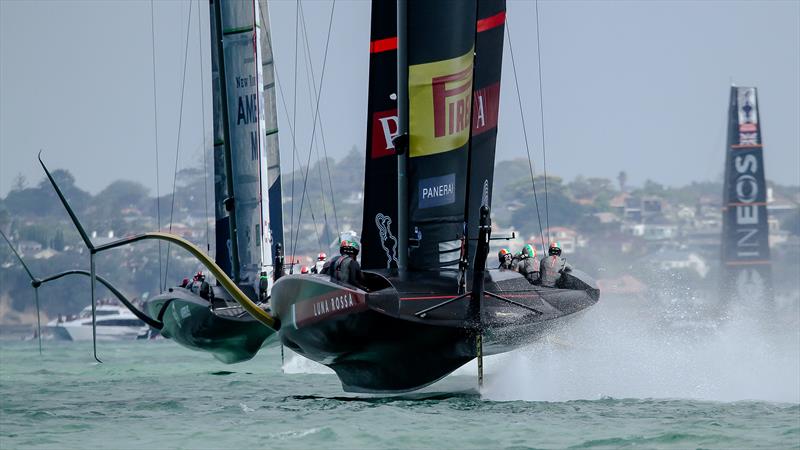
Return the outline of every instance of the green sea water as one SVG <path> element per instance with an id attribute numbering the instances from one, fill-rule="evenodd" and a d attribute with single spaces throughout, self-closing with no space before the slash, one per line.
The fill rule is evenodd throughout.
<path id="1" fill-rule="evenodd" d="M 362 396 L 344 393 L 335 375 L 320 366 L 290 354 L 282 366 L 279 347 L 265 349 L 249 362 L 225 366 L 206 354 L 189 351 L 168 340 L 99 343 L 100 365 L 92 359 L 90 343 L 44 342 L 44 355 L 39 357 L 35 341 L 0 340 L 0 448 L 138 448 L 619 448 L 800 448 L 800 364 L 793 333 L 783 344 L 756 344 L 748 332 L 687 340 L 674 335 L 643 336 L 653 328 L 647 324 L 631 328 L 597 326 L 604 318 L 602 310 L 538 344 L 508 355 L 488 358 L 486 384 L 478 391 L 474 365 L 469 365 L 423 392 L 399 396 Z M 750 344 L 740 345 L 737 335 Z"/>

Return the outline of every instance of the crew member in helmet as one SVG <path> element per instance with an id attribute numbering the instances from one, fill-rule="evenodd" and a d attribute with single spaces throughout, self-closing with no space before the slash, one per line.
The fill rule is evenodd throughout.
<path id="1" fill-rule="evenodd" d="M 313 266 L 311 268 L 311 273 L 318 274 L 316 273 L 321 273 L 321 271 L 327 260 L 327 256 L 326 253 L 322 252 L 318 254 L 317 260 Z"/>
<path id="2" fill-rule="evenodd" d="M 349 284 L 361 289 L 366 290 L 363 280 L 363 275 L 359 264 L 356 259 L 359 251 L 359 246 L 357 242 L 345 239 L 340 242 L 340 255 L 336 256 L 325 263 L 320 273 L 325 274 L 329 274 L 331 281 L 336 281 Z"/>
<path id="3" fill-rule="evenodd" d="M 516 270 L 523 275 L 529 282 L 538 284 L 540 272 L 540 264 L 538 259 L 536 259 L 536 254 L 535 247 L 530 244 L 526 244 L 520 252 L 519 255 L 519 262 Z"/>
<path id="4" fill-rule="evenodd" d="M 547 287 L 555 287 L 562 274 L 572 270 L 572 267 L 567 263 L 565 258 L 561 256 L 562 251 L 559 242 L 552 242 L 548 251 L 548 256 L 542 258 L 540 266 L 541 270 L 540 277 L 542 286 Z"/>
<path id="5" fill-rule="evenodd" d="M 301 269 L 301 274 L 310 274 L 311 272 L 308 266 L 302 266 Z"/>
<path id="6" fill-rule="evenodd" d="M 259 292 L 259 298 L 262 303 L 267 301 L 269 298 L 268 294 L 269 288 L 269 279 L 267 271 L 260 271 L 258 286 Z"/>
<path id="7" fill-rule="evenodd" d="M 210 285 L 205 281 L 205 277 L 202 271 L 198 271 L 194 277 L 191 286 L 191 291 L 202 298 L 208 300 L 210 297 Z"/>
<path id="8" fill-rule="evenodd" d="M 511 252 L 506 248 L 501 248 L 498 254 L 498 258 L 499 264 L 498 268 L 508 270 L 512 269 L 512 264 L 513 256 Z"/>

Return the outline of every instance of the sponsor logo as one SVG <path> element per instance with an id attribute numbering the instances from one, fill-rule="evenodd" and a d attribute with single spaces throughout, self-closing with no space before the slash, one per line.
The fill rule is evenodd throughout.
<path id="1" fill-rule="evenodd" d="M 375 222 L 378 229 L 382 248 L 386 252 L 387 260 L 387 268 L 391 268 L 392 261 L 397 262 L 397 240 L 395 236 L 393 236 L 391 228 L 392 221 L 391 217 L 380 213 L 375 216 Z"/>
<path id="2" fill-rule="evenodd" d="M 409 99 L 410 157 L 416 157 L 450 151 L 462 147 L 469 138 L 471 112 L 473 57 L 473 49 L 463 55 L 452 59 L 409 66 Z"/>
<path id="3" fill-rule="evenodd" d="M 748 268 L 740 270 L 736 277 L 735 283 L 736 294 L 739 299 L 755 300 L 756 299 L 764 299 L 766 296 L 767 289 L 765 280 L 759 272 L 759 271 L 753 268 Z"/>
<path id="4" fill-rule="evenodd" d="M 455 203 L 455 174 L 447 174 L 447 175 L 423 179 L 419 180 L 419 193 L 418 204 L 420 209 L 434 207 Z"/>
<path id="5" fill-rule="evenodd" d="M 497 126 L 499 107 L 500 82 L 488 86 L 480 89 L 476 89 L 474 93 L 473 103 L 472 132 L 473 136 L 478 135 Z"/>
<path id="6" fill-rule="evenodd" d="M 739 145 L 754 145 L 758 144 L 758 122 L 756 96 L 755 88 L 737 88 L 738 121 L 739 127 Z"/>
<path id="7" fill-rule="evenodd" d="M 373 113 L 372 122 L 371 149 L 370 155 L 372 159 L 375 159 L 396 154 L 393 139 L 397 136 L 399 131 L 398 124 L 397 109 L 382 111 Z"/>
<path id="8" fill-rule="evenodd" d="M 759 213 L 762 205 L 757 204 L 761 188 L 759 181 L 756 177 L 759 169 L 758 164 L 758 158 L 753 154 L 736 156 L 733 161 L 736 177 L 734 184 L 735 219 L 736 243 L 735 249 L 737 258 L 756 258 L 761 256 L 760 235 L 764 233 L 759 228 L 761 218 Z"/>
<path id="9" fill-rule="evenodd" d="M 310 324 L 331 316 L 344 312 L 348 313 L 362 310 L 367 306 L 363 295 L 358 293 L 344 290 L 335 290 L 319 296 L 305 301 L 295 303 L 295 324 L 299 327 Z"/>

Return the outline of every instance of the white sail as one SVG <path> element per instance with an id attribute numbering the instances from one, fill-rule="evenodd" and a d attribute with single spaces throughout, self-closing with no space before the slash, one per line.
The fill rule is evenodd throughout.
<path id="1" fill-rule="evenodd" d="M 268 226 L 268 197 L 262 194 L 262 174 L 266 170 L 265 123 L 263 119 L 263 86 L 261 82 L 261 61 L 257 22 L 259 14 L 257 0 L 237 1 L 221 0 L 219 5 L 222 46 L 222 59 L 216 62 L 224 64 L 221 72 L 225 75 L 218 88 L 224 89 L 222 97 L 227 100 L 227 140 L 226 145 L 228 149 L 235 224 L 234 235 L 236 247 L 231 253 L 238 256 L 238 282 L 244 284 L 257 282 L 262 265 L 271 262 L 271 251 L 265 230 Z M 225 199 L 216 198 L 218 203 Z"/>

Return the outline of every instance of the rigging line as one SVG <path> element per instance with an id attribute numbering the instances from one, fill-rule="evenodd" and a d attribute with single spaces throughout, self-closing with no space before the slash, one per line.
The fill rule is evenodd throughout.
<path id="1" fill-rule="evenodd" d="M 324 125 L 321 116 L 320 119 L 320 135 L 322 143 L 323 151 L 325 158 L 325 164 L 330 192 L 332 206 L 337 234 L 341 231 L 339 227 L 338 217 L 330 167 L 330 162 L 328 156 L 326 141 L 324 133 Z M 312 79 L 314 83 L 312 83 L 313 93 L 315 97 L 318 95 L 315 84 L 315 79 L 313 64 L 310 53 L 310 47 L 307 34 L 304 34 L 306 48 L 308 52 L 308 58 Z M 301 4 L 301 18 L 303 25 L 304 33 L 306 29 L 305 19 Z M 323 189 L 321 180 L 320 188 Z"/>
<path id="2" fill-rule="evenodd" d="M 538 76 L 541 126 L 542 140 L 543 166 L 544 179 L 545 201 L 546 223 L 548 234 L 548 246 L 550 245 L 551 235 L 549 221 L 549 208 L 547 180 L 546 157 L 545 123 L 544 118 L 543 96 L 542 81 L 541 54 L 540 35 L 539 8 L 539 0 L 535 0 L 536 22 L 537 48 L 537 60 Z"/>
<path id="3" fill-rule="evenodd" d="M 305 50 L 304 55 L 307 66 L 310 70 L 311 77 L 306 76 L 307 83 L 309 92 L 313 92 L 314 98 L 316 98 L 317 94 L 315 83 L 316 81 L 313 69 L 310 47 L 308 39 L 307 29 L 303 10 L 301 4 L 300 17 L 302 23 L 305 46 Z M 324 225 L 323 232 L 327 232 L 329 228 L 326 199 L 324 188 L 324 181 L 322 171 L 322 165 L 320 159 L 319 144 L 318 142 L 314 144 L 317 158 L 317 165 L 320 185 L 319 190 L 322 202 L 323 216 Z M 314 106 L 312 98 L 309 96 L 309 104 L 312 110 Z M 320 132 L 322 135 L 323 123 L 320 117 Z M 326 235 L 326 242 L 330 242 L 329 236 Z M 333 194 L 331 191 L 331 198 L 333 201 Z M 322 251 L 322 246 L 320 243 L 320 251 Z"/>
<path id="4" fill-rule="evenodd" d="M 316 220 L 314 213 L 313 207 L 309 198 L 308 206 L 306 205 L 309 209 L 314 227 L 316 237 L 318 244 L 319 251 L 322 251 L 322 246 Z M 295 152 L 294 156 L 297 160 L 298 165 L 302 168 L 301 162 Z M 310 195 L 304 189 L 303 194 L 303 199 Z M 301 208 L 303 204 L 301 200 Z M 298 230 L 300 226 L 298 222 Z"/>
<path id="5" fill-rule="evenodd" d="M 319 108 L 322 91 L 327 65 L 327 59 L 333 20 L 335 10 L 336 0 L 333 0 L 330 14 L 328 30 L 327 34 L 320 81 L 319 94 L 316 99 L 316 105 L 312 127 L 311 143 L 309 147 L 308 159 L 304 178 L 303 193 L 305 194 L 307 188 L 308 174 L 314 141 L 316 134 L 316 130 L 319 114 Z M 301 202 L 298 220 L 298 228 L 302 217 L 302 208 L 305 195 L 301 196 Z M 295 240 L 293 244 L 293 256 L 296 249 L 298 236 L 299 235 L 295 234 Z"/>
<path id="6" fill-rule="evenodd" d="M 512 42 L 510 34 L 510 25 L 508 19 L 505 26 L 506 36 L 508 40 L 516 91 L 523 131 L 525 145 L 527 154 L 535 204 L 540 232 L 541 241 L 543 246 L 545 245 L 540 209 L 535 184 L 535 178 L 533 164 L 530 151 L 523 108 L 519 88 L 516 69 Z"/>
<path id="7" fill-rule="evenodd" d="M 292 139 L 294 139 L 295 132 L 293 125 L 289 119 L 289 114 L 288 107 L 285 96 L 283 91 L 283 87 L 280 81 L 277 70 L 275 70 L 275 80 L 278 90 L 279 95 L 283 106 L 284 113 L 287 118 L 287 121 Z M 295 159 L 299 165 L 300 161 L 299 158 L 295 152 L 292 153 L 293 163 Z M 311 209 L 312 219 L 315 225 L 315 233 L 316 231 L 316 222 L 315 217 L 313 213 L 313 209 Z M 319 239 L 319 235 L 317 231 L 318 245 L 322 246 L 321 245 Z"/>
<path id="8" fill-rule="evenodd" d="M 154 36 L 154 0 L 150 0 L 151 14 L 151 36 L 152 58 L 153 92 L 154 125 L 155 135 L 155 153 L 156 185 L 156 206 L 157 226 L 159 233 L 161 230 L 160 199 L 159 153 L 158 138 L 157 94 L 156 73 L 155 41 Z M 163 294 L 162 283 L 162 244 L 159 240 L 158 246 L 159 254 L 159 292 Z"/>
<path id="9" fill-rule="evenodd" d="M 202 35 L 200 5 L 202 0 L 198 0 L 198 44 L 200 59 L 200 66 L 201 82 L 200 86 L 201 96 L 201 109 L 202 113 L 201 117 L 202 129 L 202 147 L 204 175 L 204 197 L 206 232 L 206 250 L 210 255 L 210 234 L 209 215 L 208 174 L 207 155 L 208 151 L 206 147 L 207 138 L 206 133 L 206 124 L 205 99 L 204 95 L 205 91 L 204 74 L 203 42 Z"/>
<path id="10" fill-rule="evenodd" d="M 182 124 L 185 86 L 186 84 L 186 72 L 188 57 L 188 53 L 189 33 L 191 29 L 192 7 L 194 2 L 189 2 L 189 8 L 184 57 L 183 72 L 183 77 L 181 87 L 179 114 L 179 118 L 175 157 L 175 165 L 173 177 L 173 187 L 171 207 L 169 227 L 170 234 L 172 231 L 176 193 L 176 185 L 178 168 L 181 132 Z M 169 266 L 169 258 L 171 245 L 169 242 L 167 245 L 165 268 L 164 273 L 163 288 L 166 289 Z"/>
<path id="11" fill-rule="evenodd" d="M 300 0 L 296 0 L 296 12 L 295 35 L 294 76 L 294 80 L 293 87 L 294 91 L 293 98 L 293 110 L 292 123 L 296 124 L 297 83 L 298 44 L 299 20 L 299 10 Z M 294 206 L 296 201 L 295 196 L 295 157 L 292 158 L 291 187 L 291 198 L 292 200 L 290 210 L 290 241 L 291 243 L 295 234 L 294 223 Z M 296 140 L 293 132 L 292 139 L 292 153 L 296 154 Z M 291 258 L 293 262 L 295 256 L 292 250 Z"/>
<path id="12" fill-rule="evenodd" d="M 284 114 L 286 115 L 290 133 L 293 139 L 294 137 L 294 129 L 291 123 L 288 118 L 289 118 L 288 108 L 283 91 L 276 69 L 275 74 L 275 80 L 278 87 L 278 92 L 280 96 L 284 109 Z M 312 220 L 315 226 L 315 231 L 317 235 L 318 245 L 321 247 L 318 230 L 317 232 L 316 227 L 316 219 L 311 208 Z M 296 152 L 292 152 L 293 159 L 300 163 L 299 157 L 297 156 Z"/>

